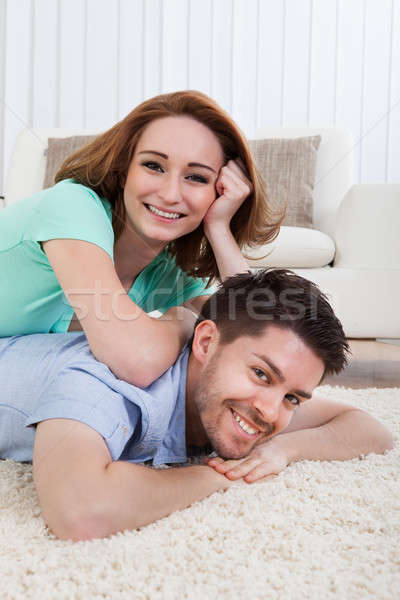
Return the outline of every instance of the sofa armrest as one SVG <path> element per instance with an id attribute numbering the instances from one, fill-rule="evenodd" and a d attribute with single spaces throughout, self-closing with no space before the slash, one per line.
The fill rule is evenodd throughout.
<path id="1" fill-rule="evenodd" d="M 334 267 L 351 268 L 400 269 L 400 238 L 399 234 L 400 218 L 400 184 L 361 184 L 352 186 L 345 196 L 338 210 L 335 233 L 336 253 L 334 263 Z"/>

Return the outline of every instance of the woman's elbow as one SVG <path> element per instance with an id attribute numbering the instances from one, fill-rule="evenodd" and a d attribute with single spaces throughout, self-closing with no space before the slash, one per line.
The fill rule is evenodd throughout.
<path id="1" fill-rule="evenodd" d="M 159 377 L 155 363 L 147 360 L 144 355 L 128 356 L 126 354 L 122 355 L 115 352 L 111 353 L 104 348 L 99 349 L 95 347 L 90 349 L 97 360 L 106 365 L 111 371 L 115 377 L 137 387 L 145 388 Z"/>
<path id="2" fill-rule="evenodd" d="M 144 389 L 153 383 L 161 374 L 157 369 L 155 364 L 145 364 L 145 361 L 141 360 L 123 364 L 121 363 L 114 368 L 110 367 L 110 369 L 116 377 L 130 384 Z"/>

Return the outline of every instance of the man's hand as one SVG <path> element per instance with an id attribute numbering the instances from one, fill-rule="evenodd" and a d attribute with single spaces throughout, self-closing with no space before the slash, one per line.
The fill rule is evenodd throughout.
<path id="1" fill-rule="evenodd" d="M 247 483 L 251 483 L 273 477 L 279 474 L 289 463 L 287 454 L 281 446 L 272 439 L 254 448 L 246 457 L 236 460 L 225 460 L 219 457 L 212 458 L 206 457 L 204 462 L 221 474 L 225 475 L 228 479 L 233 480 L 241 478 Z"/>

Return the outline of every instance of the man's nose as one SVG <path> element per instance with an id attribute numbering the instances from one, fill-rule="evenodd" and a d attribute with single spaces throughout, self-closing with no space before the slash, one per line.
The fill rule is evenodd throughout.
<path id="1" fill-rule="evenodd" d="M 278 420 L 282 399 L 281 395 L 276 393 L 274 395 L 270 392 L 267 394 L 264 393 L 257 396 L 253 401 L 253 406 L 255 410 L 259 413 L 260 418 L 264 421 L 268 423 L 273 423 Z"/>
<path id="2" fill-rule="evenodd" d="M 178 175 L 170 174 L 166 174 L 160 187 L 158 194 L 160 198 L 169 203 L 172 204 L 180 201 L 182 193 L 181 188 L 181 180 Z"/>

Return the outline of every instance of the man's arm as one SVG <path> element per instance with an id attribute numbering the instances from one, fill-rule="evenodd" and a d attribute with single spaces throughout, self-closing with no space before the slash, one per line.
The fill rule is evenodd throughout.
<path id="1" fill-rule="evenodd" d="M 394 443 L 392 434 L 385 426 L 368 413 L 356 408 L 350 408 L 341 412 L 321 425 L 307 426 L 307 420 L 302 421 L 302 424 L 297 430 L 293 424 L 290 431 L 285 430 L 274 439 L 274 443 L 279 445 L 286 452 L 289 463 L 301 460 L 347 460 L 371 453 L 381 454 L 394 448 Z"/>
<path id="2" fill-rule="evenodd" d="M 67 419 L 49 419 L 39 423 L 36 430 L 33 464 L 34 479 L 45 522 L 57 537 L 76 541 L 108 536 L 119 531 L 138 528 L 183 508 L 219 490 L 226 489 L 234 483 L 207 466 L 199 465 L 181 468 L 158 470 L 122 461 L 112 461 L 105 441 L 94 429 L 78 421 Z"/>
<path id="3" fill-rule="evenodd" d="M 272 474 L 279 474 L 289 463 L 301 460 L 346 460 L 371 453 L 381 454 L 394 447 L 393 435 L 385 426 L 369 414 L 352 406 L 325 399 L 314 395 L 313 398 L 303 403 L 294 414 L 290 423 L 282 432 L 254 448 L 247 457 L 237 460 L 224 460 L 219 457 L 207 459 L 207 464 L 231 480 L 242 478 L 247 482 L 251 483 Z"/>

